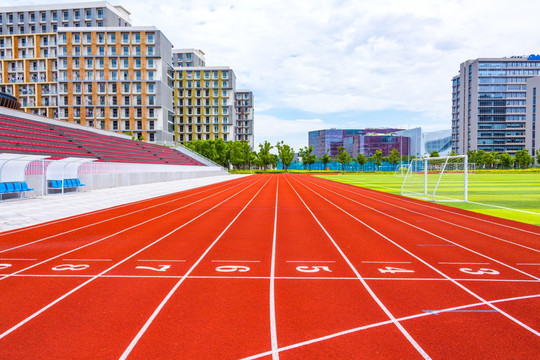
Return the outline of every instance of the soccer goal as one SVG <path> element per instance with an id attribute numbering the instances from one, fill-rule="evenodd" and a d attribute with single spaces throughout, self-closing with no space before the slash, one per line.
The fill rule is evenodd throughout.
<path id="1" fill-rule="evenodd" d="M 405 196 L 416 197 L 434 201 L 467 201 L 469 167 L 467 155 L 457 155 L 444 157 L 417 159 L 413 159 L 409 165 L 408 169 L 403 181 L 401 189 L 401 194 Z"/>

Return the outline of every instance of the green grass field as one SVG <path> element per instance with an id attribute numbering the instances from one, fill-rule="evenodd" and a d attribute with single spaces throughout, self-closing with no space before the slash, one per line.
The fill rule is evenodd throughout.
<path id="1" fill-rule="evenodd" d="M 500 173 L 469 174 L 469 181 L 468 202 L 444 202 L 443 204 L 503 218 L 509 219 L 540 226 L 540 173 Z M 400 194 L 401 185 L 404 177 L 399 177 L 392 174 L 372 174 L 365 174 L 320 175 L 320 177 L 336 181 L 395 194 Z"/>

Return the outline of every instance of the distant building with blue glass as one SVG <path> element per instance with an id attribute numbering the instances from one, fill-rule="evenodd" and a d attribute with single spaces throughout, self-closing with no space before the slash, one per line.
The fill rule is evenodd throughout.
<path id="1" fill-rule="evenodd" d="M 521 149 L 528 149 L 533 156 L 539 147 L 537 141 L 540 129 L 536 125 L 536 93 L 540 88 L 538 78 L 540 74 L 540 56 L 536 55 L 528 56 L 515 56 L 507 58 L 482 58 L 474 60 L 469 60 L 461 64 L 459 74 L 452 79 L 452 150 L 460 154 L 465 154 L 470 150 L 483 150 L 487 152 L 494 151 L 500 153 L 506 152 L 512 154 Z"/>
<path id="2" fill-rule="evenodd" d="M 337 156 L 339 147 L 343 146 L 352 157 L 356 157 L 361 153 L 369 157 L 374 154 L 378 149 L 382 150 L 384 156 L 388 156 L 393 148 L 398 149 L 402 155 L 410 155 L 410 137 L 397 134 L 403 129 L 385 128 L 370 128 L 366 129 L 327 129 L 308 132 L 308 144 L 313 146 L 314 152 L 318 157 L 322 157 L 326 152 L 333 157 Z"/>

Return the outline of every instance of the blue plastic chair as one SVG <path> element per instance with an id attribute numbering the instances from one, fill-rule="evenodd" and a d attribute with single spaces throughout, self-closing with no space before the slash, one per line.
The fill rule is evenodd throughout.
<path id="1" fill-rule="evenodd" d="M 15 192 L 15 188 L 13 184 L 14 183 L 6 183 L 6 188 L 8 193 Z"/>
<path id="2" fill-rule="evenodd" d="M 30 191 L 34 190 L 33 188 L 29 188 L 26 182 L 21 182 L 21 189 L 22 187 L 21 191 Z"/>
<path id="3" fill-rule="evenodd" d="M 7 188 L 5 183 L 0 183 L 0 193 L 5 193 L 7 192 Z"/>
<path id="4" fill-rule="evenodd" d="M 21 182 L 14 182 L 13 184 L 14 188 L 14 192 L 18 192 L 22 191 L 22 187 L 20 183 Z"/>

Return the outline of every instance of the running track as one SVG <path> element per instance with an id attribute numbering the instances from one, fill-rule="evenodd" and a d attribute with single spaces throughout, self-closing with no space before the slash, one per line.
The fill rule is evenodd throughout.
<path id="1" fill-rule="evenodd" d="M 301 175 L 257 175 L 0 234 L 0 359 L 423 359 L 538 359 L 540 351 L 540 228 Z"/>

